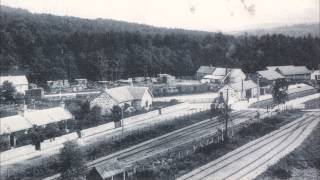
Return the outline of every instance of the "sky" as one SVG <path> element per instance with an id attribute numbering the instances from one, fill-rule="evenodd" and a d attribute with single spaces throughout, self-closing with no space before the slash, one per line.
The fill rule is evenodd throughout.
<path id="1" fill-rule="evenodd" d="M 257 28 L 262 28 L 303 23 L 308 23 L 319 22 L 320 14 L 320 0 L 0 0 L 1 5 L 26 9 L 34 13 L 45 13 L 64 16 L 65 15 L 91 19 L 102 18 L 126 21 L 162 27 L 210 31 L 234 31 Z"/>

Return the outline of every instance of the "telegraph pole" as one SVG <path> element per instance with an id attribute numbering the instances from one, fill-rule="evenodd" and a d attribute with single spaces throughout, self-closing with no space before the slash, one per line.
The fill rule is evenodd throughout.
<path id="1" fill-rule="evenodd" d="M 229 88 L 227 86 L 227 92 L 225 106 L 225 138 L 224 138 L 226 143 L 227 141 L 228 143 L 228 117 L 229 119 L 228 114 L 228 108 L 229 110 L 228 106 L 229 94 L 228 96 L 229 92 Z"/>

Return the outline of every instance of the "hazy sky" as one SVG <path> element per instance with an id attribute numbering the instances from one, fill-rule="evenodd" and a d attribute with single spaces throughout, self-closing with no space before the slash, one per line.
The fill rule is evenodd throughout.
<path id="1" fill-rule="evenodd" d="M 47 13 L 59 15 L 66 15 L 92 19 L 97 18 L 105 18 L 147 24 L 164 27 L 214 31 L 218 30 L 225 31 L 261 27 L 261 24 L 266 25 L 286 25 L 298 23 L 315 22 L 319 22 L 320 10 L 319 0 L 0 0 L 1 4 L 13 7 L 20 7 L 36 13 Z"/>

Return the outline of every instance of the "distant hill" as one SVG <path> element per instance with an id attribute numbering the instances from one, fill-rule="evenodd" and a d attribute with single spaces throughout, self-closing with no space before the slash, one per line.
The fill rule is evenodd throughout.
<path id="1" fill-rule="evenodd" d="M 175 28 L 169 28 L 159 27 L 148 25 L 117 20 L 97 18 L 98 19 L 88 19 L 80 18 L 69 16 L 60 16 L 48 14 L 44 14 L 32 13 L 27 10 L 19 8 L 14 8 L 6 6 L 1 6 L 1 13 L 7 17 L 11 18 L 13 15 L 16 19 L 22 16 L 24 17 L 19 19 L 38 19 L 41 23 L 45 25 L 56 24 L 63 26 L 64 30 L 71 32 L 79 31 L 80 28 L 83 31 L 106 32 L 106 31 L 129 32 L 140 32 L 146 34 L 172 34 L 179 33 L 177 34 L 200 35 L 204 35 L 213 34 L 215 33 L 205 31 L 187 30 Z M 51 26 L 55 30 L 60 30 L 62 29 L 55 29 L 61 27 L 57 26 Z"/>
<path id="2" fill-rule="evenodd" d="M 298 38 L 281 35 L 267 35 L 259 37 L 253 36 L 246 38 L 219 33 L 162 28 L 134 23 L 104 19 L 97 19 L 93 20 L 64 16 L 58 16 L 47 14 L 34 14 L 22 9 L 18 9 L 1 6 L 0 21 L 0 35 L 1 39 L 0 52 L 0 72 L 10 72 L 20 68 L 27 74 L 29 81 L 45 86 L 47 80 L 86 78 L 90 80 L 116 80 L 122 78 L 149 76 L 155 76 L 159 73 L 168 73 L 179 77 L 184 76 L 193 76 L 200 65 L 206 65 L 241 68 L 244 72 L 251 73 L 271 65 L 305 65 L 312 68 L 317 66 L 320 58 L 320 38 Z"/>
<path id="3" fill-rule="evenodd" d="M 320 37 L 320 23 L 312 23 L 310 24 L 300 24 L 288 26 L 284 26 L 271 28 L 251 29 L 253 30 L 240 31 L 232 32 L 229 34 L 238 35 L 244 35 L 246 32 L 248 35 L 259 36 L 260 36 L 268 34 L 282 34 L 287 36 L 298 37 L 308 36 L 309 34 L 314 37 Z"/>

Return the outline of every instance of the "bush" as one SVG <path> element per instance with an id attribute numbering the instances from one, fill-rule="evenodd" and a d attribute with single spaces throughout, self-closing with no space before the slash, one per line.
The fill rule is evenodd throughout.
<path id="1" fill-rule="evenodd" d="M 274 177 L 281 179 L 288 179 L 292 177 L 291 172 L 290 170 L 286 170 L 286 169 L 278 167 L 273 167 L 271 170 L 271 175 Z"/>

